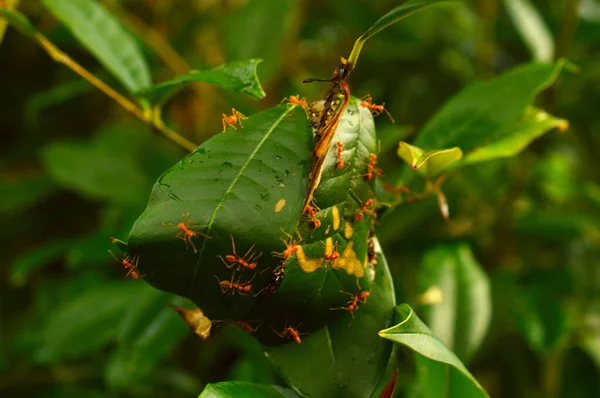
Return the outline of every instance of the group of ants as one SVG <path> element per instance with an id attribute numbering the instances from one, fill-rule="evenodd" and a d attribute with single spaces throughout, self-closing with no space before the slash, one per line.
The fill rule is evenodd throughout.
<path id="1" fill-rule="evenodd" d="M 242 256 L 237 254 L 233 237 L 232 235 L 232 253 L 219 257 L 227 268 L 237 267 L 238 272 L 244 269 L 253 270 L 257 267 L 257 259 L 261 256 L 253 251 L 254 245 Z M 191 247 L 196 254 L 197 252 L 193 239 L 200 236 L 210 240 L 210 236 L 194 230 L 194 225 L 189 213 L 183 215 L 180 223 L 161 223 L 162 226 L 174 226 L 179 230 L 176 237 L 184 241 L 187 248 Z M 360 304 L 366 303 L 367 299 L 370 295 L 370 291 L 362 291 L 357 278 L 358 293 L 340 292 L 351 297 L 343 307 L 330 308 L 330 310 L 347 310 L 354 318 L 354 312 L 358 310 Z M 225 280 L 221 281 L 215 274 L 223 293 L 231 292 L 231 294 L 251 295 L 255 297 L 268 287 L 255 294 L 251 292 L 251 280 L 243 283 Z M 118 259 L 113 253 L 109 251 L 116 261 L 122 264 L 127 271 L 126 276 L 137 280 L 144 275 L 139 275 L 138 268 L 139 255 L 130 256 L 126 255 L 123 259 Z M 232 108 L 232 115 L 223 114 L 223 133 L 229 126 L 236 130 L 236 123 L 243 127 L 242 120 L 248 119 L 242 113 Z M 284 251 L 274 254 L 282 258 L 282 264 L 291 256 L 298 251 L 300 242 L 295 242 L 292 236 L 286 233 L 289 239 L 288 241 L 282 239 L 286 247 Z M 374 175 L 382 176 L 381 169 L 376 168 L 377 155 L 372 153 L 369 158 L 366 173 L 362 175 L 366 181 L 371 181 Z M 376 116 L 386 111 L 393 123 L 393 119 L 383 105 L 373 104 L 370 94 L 361 99 L 360 105 L 369 109 Z M 296 329 L 286 324 L 281 332 L 273 330 L 281 338 L 301 343 L 300 332 Z M 355 214 L 355 221 L 361 221 L 365 213 L 372 214 L 374 204 L 373 199 L 368 199 Z M 338 141 L 336 145 L 336 168 L 342 170 L 349 162 L 342 157 L 343 143 Z M 319 228 L 321 223 L 316 214 L 315 207 L 307 204 L 304 210 L 313 224 L 314 228 Z M 283 100 L 307 109 L 308 105 L 305 99 L 293 95 Z M 340 256 L 336 244 L 335 249 L 325 255 L 325 260 L 333 265 Z M 244 321 L 239 320 L 235 322 L 237 326 L 249 333 L 254 333 L 259 327 L 254 328 Z M 283 271 L 280 266 L 274 273 L 272 282 L 275 289 L 283 277 Z"/>

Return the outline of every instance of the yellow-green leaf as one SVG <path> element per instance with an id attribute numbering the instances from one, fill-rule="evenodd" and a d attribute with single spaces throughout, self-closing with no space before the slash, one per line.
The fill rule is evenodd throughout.
<path id="1" fill-rule="evenodd" d="M 420 148 L 401 141 L 398 148 L 398 155 L 411 166 L 412 169 L 429 178 L 434 178 L 443 172 L 462 158 L 463 154 L 461 149 L 457 147 L 446 149 L 426 151 Z"/>

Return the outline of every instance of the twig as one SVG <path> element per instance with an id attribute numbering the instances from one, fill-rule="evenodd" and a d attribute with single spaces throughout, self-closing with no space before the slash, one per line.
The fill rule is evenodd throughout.
<path id="1" fill-rule="evenodd" d="M 166 126 L 156 115 L 160 112 L 145 111 L 140 107 L 113 89 L 71 58 L 46 38 L 46 37 L 36 30 L 35 32 L 27 31 L 22 31 L 25 35 L 30 37 L 36 41 L 48 54 L 53 60 L 64 65 L 89 82 L 108 96 L 129 112 L 142 121 L 150 125 L 168 139 L 185 149 L 191 152 L 198 146 L 185 138 Z M 14 26 L 20 30 L 18 26 Z"/>

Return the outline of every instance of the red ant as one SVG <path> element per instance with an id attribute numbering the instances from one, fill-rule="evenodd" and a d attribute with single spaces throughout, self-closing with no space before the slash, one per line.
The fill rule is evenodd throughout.
<path id="1" fill-rule="evenodd" d="M 233 282 L 234 275 L 232 275 L 231 281 L 221 281 L 215 274 L 214 277 L 218 280 L 222 293 L 226 293 L 231 289 L 233 295 L 237 291 L 240 295 L 249 294 L 256 296 L 251 293 L 251 280 L 247 282 L 243 283 L 239 283 L 239 278 L 237 282 Z"/>
<path id="2" fill-rule="evenodd" d="M 340 257 L 340 253 L 338 251 L 338 243 L 336 240 L 336 243 L 333 249 L 333 250 L 326 246 L 325 255 L 325 260 L 330 261 L 331 265 L 334 265 L 335 261 Z"/>
<path id="3" fill-rule="evenodd" d="M 220 255 L 219 257 L 228 268 L 233 268 L 236 264 L 238 265 L 237 270 L 241 270 L 242 268 L 246 268 L 250 270 L 254 270 L 258 264 L 255 260 L 259 258 L 261 254 L 251 253 L 254 246 L 253 244 L 243 257 L 240 257 L 236 252 L 236 250 L 233 236 L 231 235 L 233 254 L 226 255 L 224 260 Z"/>
<path id="4" fill-rule="evenodd" d="M 129 270 L 125 277 L 131 276 L 136 281 L 140 276 L 137 270 L 138 263 L 139 259 L 139 254 L 132 257 L 130 257 L 127 255 L 120 261 L 109 249 L 109 252 L 114 259 L 118 262 L 122 264 L 125 268 Z"/>
<path id="5" fill-rule="evenodd" d="M 232 108 L 232 114 L 233 115 L 229 116 L 225 114 L 222 114 L 223 118 L 222 122 L 223 124 L 223 129 L 222 133 L 226 131 L 227 126 L 231 126 L 234 130 L 237 130 L 235 126 L 235 124 L 239 122 L 240 125 L 243 129 L 242 120 L 247 120 L 247 117 L 245 116 L 240 112 Z"/>
<path id="6" fill-rule="evenodd" d="M 356 215 L 355 216 L 355 221 L 359 221 L 363 219 L 364 213 L 372 213 L 373 210 L 371 209 L 372 210 L 366 209 L 370 206 L 374 204 L 373 199 L 368 199 L 364 204 L 360 210 L 358 210 Z"/>
<path id="7" fill-rule="evenodd" d="M 209 240 L 211 237 L 205 234 L 191 230 L 190 228 L 193 222 L 191 218 L 189 218 L 190 214 L 189 212 L 182 215 L 182 222 L 177 224 L 173 223 L 161 223 L 161 226 L 176 226 L 180 231 L 176 237 L 184 241 L 187 249 L 191 245 L 195 253 L 197 253 L 196 245 L 195 247 L 192 239 L 199 235 Z"/>
<path id="8" fill-rule="evenodd" d="M 281 102 L 289 101 L 290 104 L 299 105 L 306 109 L 308 106 L 308 105 L 305 98 L 300 98 L 299 95 L 293 95 L 288 98 L 283 98 L 285 99 Z"/>
<path id="9" fill-rule="evenodd" d="M 286 338 L 290 340 L 294 340 L 296 343 L 301 344 L 300 333 L 295 329 L 289 326 L 286 326 L 281 333 L 277 332 L 276 330 L 272 328 L 273 332 L 277 334 L 278 336 L 282 338 Z"/>
<path id="10" fill-rule="evenodd" d="M 377 162 L 377 155 L 372 153 L 370 155 L 370 161 L 367 165 L 367 173 L 363 175 L 367 181 L 371 181 L 373 177 L 373 173 L 374 174 L 380 177 L 383 175 L 381 169 L 376 169 L 375 166 Z"/>
<path id="11" fill-rule="evenodd" d="M 305 207 L 305 212 L 307 212 L 308 213 L 311 220 L 312 221 L 315 228 L 319 228 L 321 226 L 321 222 L 316 216 L 315 208 L 314 208 L 310 205 L 307 204 Z"/>
<path id="12" fill-rule="evenodd" d="M 337 144 L 337 154 L 336 152 L 337 159 L 337 163 L 336 165 L 337 169 L 342 170 L 344 166 L 344 163 L 349 164 L 351 163 L 347 161 L 342 158 L 343 144 L 342 142 L 338 141 Z"/>
<path id="13" fill-rule="evenodd" d="M 372 112 L 374 116 L 377 116 L 384 112 L 388 115 L 392 122 L 392 123 L 396 123 L 395 122 L 393 118 L 389 112 L 385 109 L 384 105 L 379 105 L 373 104 L 373 102 L 372 97 L 368 94 L 361 98 L 362 101 L 361 101 L 360 105 L 367 108 Z"/>
<path id="14" fill-rule="evenodd" d="M 250 334 L 251 334 L 257 331 L 260 326 L 259 324 L 256 328 L 252 328 L 252 326 L 244 321 L 238 320 L 236 321 L 235 322 L 236 326 Z"/>
<path id="15" fill-rule="evenodd" d="M 367 299 L 370 295 L 370 291 L 361 291 L 360 285 L 357 278 L 358 293 L 354 294 L 343 291 L 339 292 L 351 296 L 351 298 L 344 307 L 330 308 L 330 310 L 345 310 L 349 312 L 354 319 L 354 312 L 358 310 L 359 306 L 358 303 L 366 303 Z"/>
<path id="16" fill-rule="evenodd" d="M 283 252 L 273 252 L 274 255 L 281 257 L 284 261 L 288 259 L 293 253 L 297 253 L 299 247 L 298 243 L 302 241 L 302 239 L 299 235 L 299 242 L 294 242 L 293 236 L 282 230 L 282 231 L 289 239 L 289 241 L 285 241 L 283 237 L 281 240 L 285 245 L 286 247 Z"/>

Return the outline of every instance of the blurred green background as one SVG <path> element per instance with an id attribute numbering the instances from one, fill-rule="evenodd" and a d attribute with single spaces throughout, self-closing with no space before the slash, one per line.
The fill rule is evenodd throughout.
<path id="1" fill-rule="evenodd" d="M 449 223 L 441 219 L 435 199 L 399 206 L 379 223 L 378 234 L 394 276 L 398 301 L 410 303 L 417 311 L 424 302 L 423 273 L 442 245 L 468 244 L 490 280 L 493 302 L 492 323 L 482 346 L 465 364 L 493 397 L 600 397 L 600 121 L 600 2 L 592 0 L 530 1 L 554 52 L 533 51 L 526 34 L 529 28 L 540 38 L 529 13 L 511 6 L 512 0 L 474 0 L 438 5 L 393 26 L 369 40 L 349 81 L 354 96 L 371 94 L 377 103 L 385 103 L 397 124 L 382 116 L 377 121 L 385 180 L 404 165 L 395 153 L 399 140 L 409 141 L 448 98 L 472 82 L 488 79 L 509 68 L 533 60 L 567 59 L 574 65 L 538 98 L 537 105 L 571 123 L 567 133 L 549 132 L 517 157 L 465 168 L 443 184 L 452 215 Z M 208 341 L 200 341 L 165 304 L 186 302 L 125 278 L 123 268 L 109 256 L 110 236 L 124 237 L 145 206 L 154 180 L 186 153 L 156 134 L 86 82 L 53 61 L 33 42 L 9 27 L 0 44 L 0 203 L 2 272 L 0 276 L 0 393 L 4 396 L 64 397 L 69 396 L 104 397 L 197 396 L 205 384 L 228 379 L 277 384 L 279 380 L 250 336 L 229 328 Z M 102 1 L 137 36 L 156 82 L 169 79 L 187 68 L 175 55 L 159 56 L 153 46 L 162 37 L 196 70 L 231 61 L 262 57 L 258 72 L 268 97 L 258 102 L 202 83 L 178 95 L 164 110 L 165 122 L 198 144 L 221 130 L 221 115 L 234 107 L 247 115 L 277 104 L 285 97 L 297 94 L 311 101 L 320 99 L 327 86 L 301 83 L 307 77 L 329 77 L 341 54 L 347 56 L 355 39 L 398 1 L 234 0 L 159 1 Z M 19 8 L 51 41 L 113 87 L 122 88 L 50 13 L 35 2 L 21 1 Z M 411 396 L 414 380 L 409 370 L 400 375 L 399 396 Z"/>

